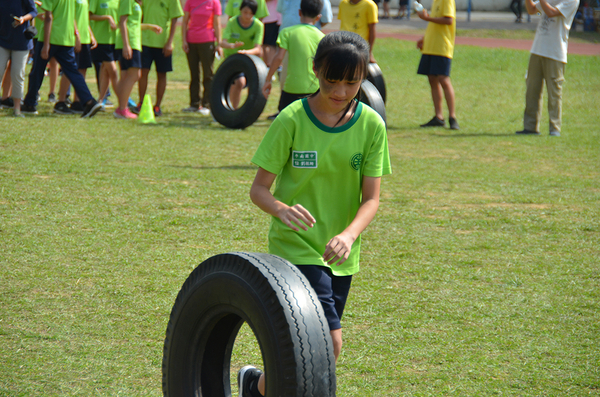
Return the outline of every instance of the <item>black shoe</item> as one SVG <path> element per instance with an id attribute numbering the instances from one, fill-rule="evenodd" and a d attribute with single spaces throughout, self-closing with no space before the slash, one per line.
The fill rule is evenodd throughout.
<path id="1" fill-rule="evenodd" d="M 524 135 L 540 135 L 540 133 L 539 132 L 525 129 L 524 129 L 520 131 L 515 132 L 517 133 L 515 134 Z"/>
<path id="2" fill-rule="evenodd" d="M 14 102 L 12 98 L 10 97 L 0 101 L 0 109 L 10 109 L 14 107 Z"/>
<path id="3" fill-rule="evenodd" d="M 257 397 L 261 394 L 257 392 L 257 384 L 257 383 L 262 373 L 261 371 L 252 366 L 244 366 L 238 373 L 238 392 L 239 397 Z M 250 390 L 256 390 L 254 393 Z"/>
<path id="4" fill-rule="evenodd" d="M 74 101 L 70 106 L 70 110 L 74 113 L 78 114 L 82 114 L 84 110 L 84 108 L 80 101 Z"/>
<path id="5" fill-rule="evenodd" d="M 57 102 L 56 95 L 54 93 L 50 93 L 48 96 L 48 102 L 51 103 L 55 103 Z"/>
<path id="6" fill-rule="evenodd" d="M 267 120 L 275 120 L 276 118 L 279 114 L 280 113 L 276 113 L 276 114 L 269 115 L 267 118 Z"/>
<path id="7" fill-rule="evenodd" d="M 449 126 L 451 130 L 460 130 L 459 124 L 455 118 L 450 117 L 449 120 Z"/>
<path id="8" fill-rule="evenodd" d="M 21 112 L 27 114 L 33 114 L 37 115 L 38 113 L 38 112 L 35 106 L 27 105 L 28 104 L 23 104 L 21 108 Z"/>
<path id="9" fill-rule="evenodd" d="M 80 116 L 83 118 L 89 118 L 93 117 L 96 113 L 102 109 L 102 104 L 93 99 L 89 101 L 88 102 L 84 107 L 83 114 Z"/>
<path id="10" fill-rule="evenodd" d="M 443 120 L 436 117 L 438 116 L 434 116 L 430 121 L 424 124 L 420 125 L 420 127 L 444 127 L 445 125 L 445 120 Z"/>
<path id="11" fill-rule="evenodd" d="M 68 107 L 68 105 L 64 102 L 57 102 L 54 107 L 53 112 L 58 114 L 65 115 L 71 115 L 75 113 Z"/>

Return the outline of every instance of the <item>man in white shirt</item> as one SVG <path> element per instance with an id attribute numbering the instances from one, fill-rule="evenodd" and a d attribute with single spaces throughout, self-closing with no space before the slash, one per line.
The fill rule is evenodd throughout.
<path id="1" fill-rule="evenodd" d="M 545 79 L 548 93 L 549 131 L 550 136 L 560 136 L 561 127 L 562 99 L 562 87 L 564 80 L 564 73 L 567 60 L 567 52 L 569 31 L 578 7 L 579 0 L 540 0 L 535 2 L 531 0 L 525 0 L 525 4 L 529 14 L 542 13 L 531 50 L 526 82 L 526 106 L 524 114 L 524 129 L 516 134 L 528 134 L 539 135 L 539 120 L 541 115 L 543 83 Z"/>

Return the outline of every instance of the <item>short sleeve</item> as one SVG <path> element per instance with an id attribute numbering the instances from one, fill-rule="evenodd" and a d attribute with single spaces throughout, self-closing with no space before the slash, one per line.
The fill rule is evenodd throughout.
<path id="1" fill-rule="evenodd" d="M 289 160 L 291 150 L 293 142 L 293 132 L 286 125 L 286 123 L 278 119 L 276 119 L 268 130 L 253 157 L 251 161 L 258 166 L 273 174 L 278 175 Z"/>
<path id="2" fill-rule="evenodd" d="M 183 10 L 181 6 L 181 4 L 179 0 L 171 0 L 169 7 L 169 19 L 180 18 L 183 14 Z M 186 0 L 186 4 L 187 6 L 187 2 Z"/>
<path id="3" fill-rule="evenodd" d="M 445 17 L 456 18 L 456 9 L 455 2 L 453 1 L 443 1 L 442 14 Z"/>
<path id="4" fill-rule="evenodd" d="M 255 46 L 258 45 L 262 45 L 263 41 L 264 33 L 264 26 L 260 20 L 256 19 L 255 18 L 256 32 L 253 42 Z"/>
<path id="5" fill-rule="evenodd" d="M 371 24 L 378 23 L 378 9 L 377 4 L 373 3 L 375 2 L 370 2 L 367 17 L 368 24 Z"/>
<path id="6" fill-rule="evenodd" d="M 213 11 L 214 15 L 218 15 L 218 16 L 222 15 L 222 11 L 221 2 L 218 0 L 214 0 L 213 7 Z"/>
<path id="7" fill-rule="evenodd" d="M 330 0 L 324 0 L 323 2 L 323 6 L 321 14 L 322 16 L 320 20 L 321 23 L 331 23 L 333 20 L 333 16 L 331 4 Z"/>
<path id="8" fill-rule="evenodd" d="M 284 28 L 286 29 L 281 30 L 278 36 L 276 44 L 283 49 L 288 50 L 288 28 Z"/>
<path id="9" fill-rule="evenodd" d="M 557 4 L 556 7 L 566 20 L 570 22 L 573 19 L 578 7 L 578 2 L 573 0 L 564 0 Z"/>

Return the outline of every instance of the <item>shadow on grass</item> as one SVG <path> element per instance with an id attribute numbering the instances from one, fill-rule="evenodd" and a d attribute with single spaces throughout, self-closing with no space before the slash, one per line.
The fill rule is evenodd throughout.
<path id="1" fill-rule="evenodd" d="M 174 114 L 169 116 L 170 117 L 160 124 L 162 125 L 178 127 L 182 128 L 186 128 L 214 130 L 237 130 L 225 127 L 216 121 L 211 117 L 192 115 L 194 114 Z M 250 126 L 248 127 L 263 127 L 268 128 L 272 122 L 267 120 L 261 120 L 259 119 Z"/>
<path id="2" fill-rule="evenodd" d="M 442 138 L 456 138 L 479 137 L 500 137 L 515 136 L 515 132 L 509 133 L 492 133 L 488 132 L 472 133 L 457 133 L 449 129 L 440 129 L 434 130 L 427 128 L 402 127 L 387 126 L 388 135 L 391 133 L 397 133 L 402 134 L 404 138 L 413 138 L 417 135 L 427 135 Z"/>
<path id="3" fill-rule="evenodd" d="M 453 133 L 449 132 L 448 134 L 433 133 L 429 135 L 441 138 L 458 138 L 481 137 L 498 137 L 498 138 L 502 137 L 517 136 L 514 132 L 512 133 L 489 133 L 485 132 L 479 133 Z"/>

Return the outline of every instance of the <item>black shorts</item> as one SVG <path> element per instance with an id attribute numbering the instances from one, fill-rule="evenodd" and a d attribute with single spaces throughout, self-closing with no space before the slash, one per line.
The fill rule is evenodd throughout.
<path id="1" fill-rule="evenodd" d="M 163 53 L 163 48 L 147 47 L 149 46 L 142 46 L 141 60 L 142 64 L 142 69 L 150 69 L 153 62 L 155 63 L 156 71 L 160 73 L 165 73 L 173 71 L 172 64 L 172 56 L 165 57 Z"/>
<path id="2" fill-rule="evenodd" d="M 450 76 L 451 64 L 452 59 L 446 57 L 434 55 L 423 54 L 419 65 L 417 73 L 423 75 L 436 75 Z"/>
<path id="3" fill-rule="evenodd" d="M 117 54 L 116 56 L 115 44 L 99 44 L 96 48 L 92 50 L 92 58 L 93 62 L 115 62 L 118 58 Z"/>
<path id="4" fill-rule="evenodd" d="M 408 4 L 408 0 L 400 0 L 399 3 L 400 6 L 407 6 Z"/>
<path id="5" fill-rule="evenodd" d="M 78 70 L 91 68 L 92 64 L 92 59 L 91 55 L 90 44 L 82 44 L 81 49 L 79 53 L 75 52 L 75 59 L 78 69 Z"/>
<path id="6" fill-rule="evenodd" d="M 295 94 L 282 91 L 281 94 L 278 109 L 280 112 L 289 105 L 295 101 L 309 96 L 313 94 Z"/>
<path id="7" fill-rule="evenodd" d="M 128 60 L 123 58 L 122 53 L 122 49 L 119 49 L 119 59 L 120 69 L 123 70 L 127 70 L 130 68 L 140 68 L 140 70 L 142 66 L 141 59 L 141 52 L 137 50 L 133 49 L 132 50 L 132 58 Z"/>
<path id="8" fill-rule="evenodd" d="M 276 21 L 271 23 L 268 23 L 264 25 L 264 33 L 263 44 L 266 45 L 276 46 L 277 44 L 277 39 L 279 31 L 279 26 Z"/>
<path id="9" fill-rule="evenodd" d="M 305 276 L 316 293 L 325 313 L 329 326 L 330 330 L 336 330 L 341 328 L 341 320 L 349 292 L 351 286 L 352 276 L 335 276 L 328 267 L 312 265 L 298 265 L 297 267 Z"/>

